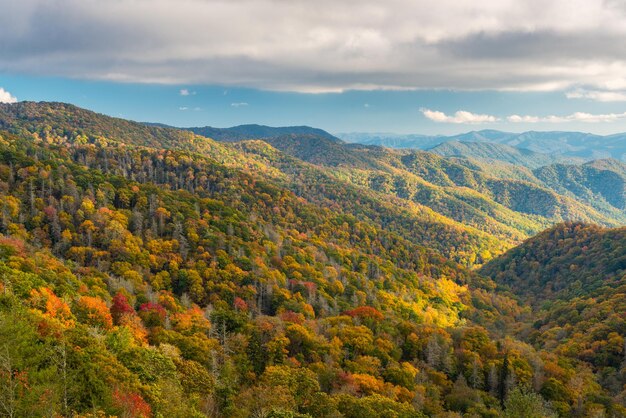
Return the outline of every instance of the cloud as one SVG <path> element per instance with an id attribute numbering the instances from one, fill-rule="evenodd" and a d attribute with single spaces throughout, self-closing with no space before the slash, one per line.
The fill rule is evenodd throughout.
<path id="1" fill-rule="evenodd" d="M 0 87 L 0 103 L 15 103 L 18 101 L 17 98 L 12 95 L 7 91 L 3 89 L 5 88 Z"/>
<path id="2" fill-rule="evenodd" d="M 178 109 L 181 111 L 186 111 L 190 109 L 187 107 L 179 107 Z"/>
<path id="3" fill-rule="evenodd" d="M 494 116 L 485 114 L 476 114 L 462 110 L 457 111 L 453 116 L 444 113 L 440 111 L 435 111 L 428 109 L 421 109 L 421 111 L 425 117 L 435 122 L 443 123 L 466 124 L 477 124 L 497 122 L 499 119 Z"/>
<path id="4" fill-rule="evenodd" d="M 528 115 L 524 116 L 516 115 L 507 116 L 507 121 L 514 123 L 561 123 L 574 122 L 597 123 L 613 122 L 616 121 L 626 119 L 626 112 L 622 113 L 594 114 L 583 112 L 577 112 L 564 116 L 548 115 L 550 116 L 532 116 Z"/>
<path id="5" fill-rule="evenodd" d="M 181 89 L 179 92 L 179 93 L 181 96 L 185 96 L 196 95 L 196 93 L 195 91 L 191 91 L 187 89 Z"/>
<path id="6" fill-rule="evenodd" d="M 336 92 L 348 89 L 404 89 L 427 88 L 527 90 L 553 90 L 587 86 L 592 90 L 612 90 L 626 82 L 625 8 L 622 1 L 592 0 L 485 0 L 481 1 L 373 0 L 319 0 L 313 4 L 306 0 L 120 0 L 103 2 L 96 0 L 0 0 L 0 72 L 135 82 L 163 83 L 177 85 L 213 84 L 306 92 Z"/>
<path id="7" fill-rule="evenodd" d="M 609 91 L 587 90 L 577 90 L 565 93 L 568 99 L 585 99 L 602 102 L 626 102 L 626 92 L 620 91 Z"/>
<path id="8" fill-rule="evenodd" d="M 573 122 L 596 123 L 603 123 L 612 122 L 620 120 L 626 120 L 626 112 L 622 113 L 617 113 L 595 114 L 584 112 L 575 112 L 571 114 L 562 116 L 552 115 L 543 116 L 529 115 L 519 115 L 515 114 L 504 117 L 504 120 L 513 123 L 526 123 L 530 124 L 539 123 L 566 123 Z M 454 115 L 448 115 L 443 112 L 429 109 L 420 109 L 425 117 L 435 122 L 441 123 L 464 124 L 480 124 L 501 122 L 503 120 L 493 115 L 481 114 L 476 114 L 468 111 L 460 110 L 454 113 Z"/>
<path id="9" fill-rule="evenodd" d="M 250 105 L 246 102 L 234 102 L 236 103 L 231 103 L 231 107 L 235 107 L 236 108 L 241 107 L 245 107 Z"/>

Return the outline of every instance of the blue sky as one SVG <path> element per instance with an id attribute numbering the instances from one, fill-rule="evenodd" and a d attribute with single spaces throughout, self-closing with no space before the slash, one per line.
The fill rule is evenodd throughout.
<path id="1" fill-rule="evenodd" d="M 206 126 L 227 127 L 240 124 L 255 123 L 277 126 L 305 124 L 322 128 L 334 133 L 345 132 L 376 132 L 448 134 L 477 129 L 497 129 L 518 132 L 526 130 L 579 130 L 605 134 L 626 131 L 626 122 L 620 120 L 600 123 L 577 122 L 551 123 L 511 123 L 505 119 L 512 114 L 529 115 L 569 115 L 575 112 L 610 114 L 625 111 L 622 103 L 601 103 L 586 99 L 568 99 L 563 92 L 509 92 L 487 91 L 468 92 L 445 90 L 391 91 L 387 90 L 357 91 L 351 90 L 338 93 L 308 93 L 268 91 L 248 88 L 196 85 L 174 85 L 78 80 L 59 78 L 0 74 L 0 85 L 19 100 L 67 102 L 108 115 L 140 121 L 160 122 L 176 126 Z M 496 116 L 499 121 L 482 123 L 449 123 L 430 120 L 423 113 L 424 109 L 438 110 L 452 116 L 457 110 L 470 109 L 473 114 L 484 114 Z"/>
<path id="2" fill-rule="evenodd" d="M 230 126 L 247 123 L 275 125 L 312 125 L 333 132 L 378 132 L 447 134 L 480 129 L 523 130 L 578 130 L 605 134 L 626 131 L 626 7 L 622 0 L 445 0 L 359 0 L 355 8 L 355 0 L 231 0 L 226 2 L 218 0 L 0 0 L 0 103 L 21 100 L 51 100 L 68 102 L 113 116 L 185 126 Z"/>

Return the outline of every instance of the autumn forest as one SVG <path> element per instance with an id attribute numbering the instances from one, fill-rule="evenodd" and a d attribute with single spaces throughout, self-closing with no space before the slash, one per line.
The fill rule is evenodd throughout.
<path id="1" fill-rule="evenodd" d="M 323 131 L 304 127 L 258 130 L 180 129 L 116 119 L 63 103 L 22 102 L 0 106 L 0 417 L 252 417 L 256 418 L 355 417 L 626 417 L 626 165 L 617 160 L 544 161 L 540 167 L 515 163 L 484 147 L 455 145 L 455 154 L 347 143 Z"/>

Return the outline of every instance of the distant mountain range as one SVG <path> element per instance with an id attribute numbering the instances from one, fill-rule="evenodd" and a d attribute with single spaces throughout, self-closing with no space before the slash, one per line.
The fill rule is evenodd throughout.
<path id="1" fill-rule="evenodd" d="M 394 148 L 411 148 L 427 150 L 448 142 L 463 143 L 491 143 L 529 150 L 538 153 L 546 154 L 553 158 L 577 158 L 585 160 L 612 158 L 626 162 L 626 133 L 603 136 L 580 132 L 568 132 L 554 131 L 544 132 L 532 131 L 520 133 L 513 133 L 494 130 L 480 130 L 449 136 L 405 135 L 358 133 L 338 134 L 339 137 L 347 142 L 384 146 Z M 469 154 L 476 153 L 469 145 L 465 145 Z"/>
<path id="2" fill-rule="evenodd" d="M 253 138 L 258 139 L 262 139 L 276 137 L 286 135 L 313 135 L 329 139 L 335 141 L 340 141 L 339 139 L 324 130 L 307 126 L 272 127 L 263 125 L 253 124 L 247 124 L 226 128 L 217 128 L 209 126 L 182 128 L 200 135 L 224 142 L 235 142 L 240 140 Z M 169 128 L 176 128 L 168 125 L 147 123 L 145 125 Z"/>
<path id="3" fill-rule="evenodd" d="M 537 152 L 522 148 L 518 148 L 507 145 L 488 142 L 463 142 L 452 140 L 438 145 L 427 150 L 445 157 L 450 157 L 471 158 L 483 160 L 494 160 L 522 166 L 533 169 L 559 162 L 562 163 L 581 163 L 586 160 L 575 157 L 563 157 Z"/>

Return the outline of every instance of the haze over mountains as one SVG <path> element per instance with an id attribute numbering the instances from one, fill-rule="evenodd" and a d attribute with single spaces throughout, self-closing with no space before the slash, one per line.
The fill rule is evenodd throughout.
<path id="1" fill-rule="evenodd" d="M 403 148 L 430 149 L 444 143 L 452 141 L 464 143 L 491 143 L 509 146 L 549 155 L 554 158 L 580 158 L 585 160 L 611 158 L 617 159 L 622 161 L 626 161 L 626 134 L 621 133 L 612 135 L 604 136 L 580 132 L 564 132 L 560 131 L 548 132 L 542 132 L 532 131 L 520 133 L 512 133 L 493 130 L 484 130 L 449 136 L 406 135 L 384 134 L 350 133 L 337 135 L 347 142 L 355 142 L 370 145 L 378 145 L 396 148 Z"/>
<path id="2" fill-rule="evenodd" d="M 346 142 L 367 145 L 375 145 L 400 149 L 404 148 L 426 150 L 445 156 L 469 157 L 498 160 L 535 168 L 557 162 L 568 163 L 576 163 L 598 159 L 615 159 L 626 162 L 626 132 L 604 136 L 580 132 L 552 131 L 530 131 L 517 134 L 493 130 L 470 131 L 466 133 L 448 136 L 438 135 L 433 136 L 416 134 L 402 135 L 394 134 L 340 133 L 335 136 L 321 129 L 306 126 L 272 127 L 261 125 L 241 125 L 228 128 L 215 128 L 208 126 L 203 127 L 183 128 L 192 132 L 221 141 L 236 141 L 253 138 L 262 139 L 286 135 L 309 135 L 321 137 L 336 141 L 340 139 Z"/>

